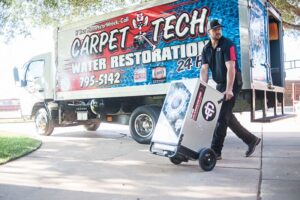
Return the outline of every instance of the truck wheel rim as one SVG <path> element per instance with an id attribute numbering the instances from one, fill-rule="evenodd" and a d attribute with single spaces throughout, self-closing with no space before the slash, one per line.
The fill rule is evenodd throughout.
<path id="1" fill-rule="evenodd" d="M 153 129 L 153 121 L 151 117 L 145 114 L 140 114 L 140 115 L 136 117 L 135 122 L 135 130 L 137 134 L 141 137 L 146 137 L 150 135 L 152 133 Z"/>
<path id="2" fill-rule="evenodd" d="M 47 119 L 46 116 L 45 116 L 41 114 L 37 116 L 36 121 L 36 126 L 39 131 L 43 131 L 46 130 L 47 123 Z"/>

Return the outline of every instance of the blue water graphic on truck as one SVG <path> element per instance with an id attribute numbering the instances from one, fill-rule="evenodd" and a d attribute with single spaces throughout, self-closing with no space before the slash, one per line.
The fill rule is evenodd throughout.
<path id="1" fill-rule="evenodd" d="M 201 61 L 201 55 L 203 46 L 208 42 L 209 38 L 206 32 L 204 36 L 198 36 L 194 38 L 188 38 L 184 40 L 175 40 L 170 42 L 160 41 L 156 48 L 162 49 L 165 47 L 172 47 L 180 45 L 188 45 L 192 43 L 195 44 L 203 43 L 202 47 L 196 56 L 188 58 L 180 59 L 176 59 L 168 61 L 160 62 L 156 62 L 148 64 L 144 64 L 136 65 L 130 68 L 126 68 L 126 77 L 123 77 L 122 83 L 116 87 L 125 86 L 142 85 L 149 84 L 166 82 L 170 82 L 174 80 L 179 80 L 183 78 L 192 78 L 199 77 L 200 73 Z M 238 1 L 210 1 L 198 1 L 195 3 L 182 6 L 176 8 L 171 11 L 180 15 L 180 13 L 191 13 L 196 8 L 206 7 L 209 9 L 210 13 L 207 20 L 215 19 L 219 19 L 224 26 L 223 29 L 223 35 L 229 38 L 236 44 L 238 61 L 240 64 L 240 43 L 239 20 Z M 135 70 L 141 68 L 146 68 L 146 78 L 145 82 L 136 82 L 132 80 L 132 77 L 135 77 Z M 165 68 L 166 73 L 165 76 L 160 76 L 161 80 L 155 79 L 156 75 L 152 70 L 158 67 Z M 147 46 L 146 49 L 151 50 L 151 46 Z M 147 37 L 151 38 L 151 34 L 148 34 Z M 180 1 L 173 4 L 180 4 Z M 162 32 L 160 36 L 162 38 Z"/>
<path id="2" fill-rule="evenodd" d="M 86 31 L 97 30 L 88 34 L 81 34 L 82 30 L 76 32 L 76 38 L 74 39 L 70 49 L 71 56 L 65 60 L 65 69 L 71 69 L 72 72 L 58 72 L 61 78 L 61 91 L 67 91 L 63 89 L 63 82 L 68 82 L 67 77 L 69 77 L 71 87 L 65 87 L 69 90 L 79 90 L 114 87 L 140 86 L 165 83 L 186 78 L 196 78 L 200 76 L 201 56 L 204 45 L 208 43 L 209 37 L 206 28 L 208 21 L 212 19 L 218 19 L 224 26 L 222 30 L 224 36 L 232 40 L 236 46 L 237 54 L 237 62 L 241 64 L 239 17 L 239 6 L 237 0 L 228 0 L 212 1 L 208 0 L 200 1 L 178 1 L 153 7 L 123 15 L 112 19 L 95 23 L 93 28 L 87 26 Z M 95 41 L 102 41 L 99 46 Z"/>

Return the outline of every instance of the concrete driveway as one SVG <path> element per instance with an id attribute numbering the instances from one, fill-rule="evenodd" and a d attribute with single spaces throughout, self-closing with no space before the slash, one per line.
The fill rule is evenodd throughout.
<path id="1" fill-rule="evenodd" d="M 62 128 L 56 129 L 53 135 L 49 137 L 39 137 L 44 142 L 40 149 L 27 156 L 0 166 L 0 200 L 45 200 L 62 199 L 66 200 L 97 199 L 126 199 L 130 200 L 159 199 L 183 199 L 187 200 L 204 199 L 247 199 L 255 200 L 259 198 L 266 199 L 274 199 L 272 195 L 276 194 L 272 185 L 276 185 L 276 181 L 282 183 L 282 178 L 274 181 L 264 180 L 262 162 L 263 164 L 262 148 L 260 144 L 251 158 L 244 157 L 246 146 L 234 135 L 230 133 L 226 139 L 223 154 L 223 160 L 219 161 L 213 171 L 205 172 L 200 169 L 197 161 L 192 161 L 176 166 L 171 163 L 168 158 L 157 156 L 149 153 L 149 146 L 138 144 L 130 138 L 127 126 L 103 124 L 96 132 L 87 132 L 81 127 Z M 32 136 L 34 129 L 33 124 L 21 123 L 17 124 L 0 124 L 0 130 L 19 132 Z M 257 124 L 248 124 L 248 126 L 256 135 L 261 137 L 267 134 L 267 125 Z M 298 174 L 293 180 L 294 189 L 289 185 L 283 187 L 291 188 L 285 192 L 290 194 L 290 190 L 294 191 L 295 199 L 300 196 L 300 178 Z M 276 172 L 272 163 L 278 165 L 272 159 L 272 146 L 268 146 L 270 152 L 267 156 L 269 166 L 271 170 L 265 170 L 265 174 L 269 176 Z M 299 133 L 294 142 L 300 145 L 300 135 Z M 293 146 L 294 152 L 299 153 L 300 147 Z M 290 169 L 291 177 L 296 173 Z M 277 134 L 276 142 L 282 135 Z M 269 142 L 274 142 L 274 136 Z"/>

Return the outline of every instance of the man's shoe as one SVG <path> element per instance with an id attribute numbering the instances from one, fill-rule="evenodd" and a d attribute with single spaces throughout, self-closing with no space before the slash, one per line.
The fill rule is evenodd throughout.
<path id="1" fill-rule="evenodd" d="M 256 137 L 254 141 L 249 144 L 248 145 L 248 149 L 245 154 L 247 158 L 248 157 L 251 155 L 252 155 L 252 154 L 255 150 L 256 146 L 260 143 L 261 139 L 257 137 Z"/>
<path id="2" fill-rule="evenodd" d="M 214 149 L 211 150 L 213 150 L 216 157 L 216 160 L 222 160 L 222 158 L 221 153 L 217 153 Z"/>

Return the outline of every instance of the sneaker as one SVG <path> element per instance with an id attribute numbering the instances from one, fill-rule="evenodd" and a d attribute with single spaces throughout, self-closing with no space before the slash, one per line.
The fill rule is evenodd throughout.
<path id="1" fill-rule="evenodd" d="M 222 158 L 221 153 L 217 153 L 213 148 L 212 150 L 214 151 L 216 158 L 216 160 L 222 160 Z"/>
<path id="2" fill-rule="evenodd" d="M 216 154 L 216 160 L 222 160 L 222 158 L 221 154 Z"/>
<path id="3" fill-rule="evenodd" d="M 252 156 L 252 154 L 255 150 L 256 146 L 260 143 L 261 139 L 257 137 L 256 137 L 254 141 L 249 144 L 248 145 L 248 149 L 245 154 L 246 157 L 249 157 L 251 154 Z"/>

